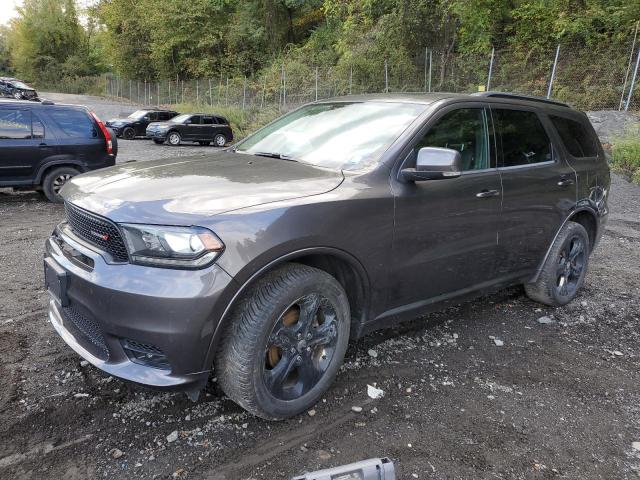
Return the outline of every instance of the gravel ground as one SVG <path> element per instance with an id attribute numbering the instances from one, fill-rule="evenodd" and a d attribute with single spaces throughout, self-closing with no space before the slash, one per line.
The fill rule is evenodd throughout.
<path id="1" fill-rule="evenodd" d="M 352 345 L 334 386 L 309 415 L 273 424 L 250 416 L 219 393 L 215 383 L 197 404 L 182 395 L 149 391 L 112 379 L 84 362 L 59 339 L 46 320 L 47 295 L 42 286 L 42 242 L 63 215 L 62 207 L 42 202 L 36 194 L 0 191 L 0 266 L 0 478 L 34 479 L 45 478 L 76 479 L 95 478 L 286 479 L 303 472 L 386 454 L 397 464 L 398 479 L 499 478 L 640 479 L 640 440 L 640 301 L 640 189 L 614 174 L 607 231 L 593 256 L 586 284 L 578 299 L 566 307 L 553 309 L 530 302 L 517 287 L 371 335 Z M 121 155 L 134 157 L 168 150 L 141 141 L 121 142 Z M 91 101 L 98 114 L 118 106 L 81 96 L 75 103 Z M 378 401 L 367 398 L 367 383 L 386 392 Z M 169 149 L 172 155 L 188 149 Z"/>

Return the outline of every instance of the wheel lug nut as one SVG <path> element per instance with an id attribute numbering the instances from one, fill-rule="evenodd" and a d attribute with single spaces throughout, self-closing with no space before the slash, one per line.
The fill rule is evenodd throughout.
<path id="1" fill-rule="evenodd" d="M 302 338 L 302 334 L 298 333 L 297 335 L 297 339 L 301 339 Z"/>
<path id="2" fill-rule="evenodd" d="M 306 351 L 309 352 L 311 352 L 311 348 L 309 347 L 307 347 Z"/>
<path id="3" fill-rule="evenodd" d="M 290 351 L 291 353 L 295 353 L 296 350 L 295 347 L 291 347 Z"/>
<path id="4" fill-rule="evenodd" d="M 296 359 L 296 363 L 299 364 L 303 361 L 302 360 L 301 356 L 297 356 Z"/>

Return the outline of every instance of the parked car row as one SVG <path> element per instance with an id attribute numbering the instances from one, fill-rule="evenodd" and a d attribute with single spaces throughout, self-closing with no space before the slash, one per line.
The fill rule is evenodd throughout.
<path id="1" fill-rule="evenodd" d="M 125 139 L 130 140 L 140 137 L 151 139 L 157 144 L 167 143 L 173 146 L 177 146 L 186 141 L 199 143 L 201 145 L 208 145 L 212 143 L 218 147 L 222 147 L 233 140 L 233 133 L 228 121 L 223 116 L 201 113 L 180 114 L 171 110 L 151 108 L 136 111 L 124 118 L 117 118 L 109 120 L 106 125 L 114 130 L 116 135 Z"/>
<path id="2" fill-rule="evenodd" d="M 36 90 L 28 85 L 24 82 L 18 79 L 10 77 L 0 77 L 0 97 L 11 97 L 18 100 L 23 100 L 40 101 Z"/>

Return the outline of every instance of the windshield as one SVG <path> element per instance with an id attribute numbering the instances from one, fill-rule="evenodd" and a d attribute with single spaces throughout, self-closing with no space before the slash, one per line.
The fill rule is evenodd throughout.
<path id="1" fill-rule="evenodd" d="M 142 110 L 138 110 L 129 115 L 128 118 L 136 120 L 139 120 L 143 118 L 148 112 L 149 111 Z"/>
<path id="2" fill-rule="evenodd" d="M 170 119 L 171 122 L 174 123 L 182 123 L 189 118 L 190 118 L 191 115 L 187 114 L 181 114 Z"/>
<path id="3" fill-rule="evenodd" d="M 32 88 L 22 82 L 17 81 L 13 81 L 15 82 L 12 82 L 13 87 L 23 89 L 30 89 Z"/>
<path id="4" fill-rule="evenodd" d="M 378 102 L 328 103 L 308 105 L 286 115 L 260 130 L 240 143 L 236 150 L 242 152 L 257 154 L 277 154 L 283 158 L 292 159 L 327 168 L 349 170 L 359 170 L 376 163 L 384 152 L 413 121 L 425 110 L 426 106 L 421 104 Z"/>

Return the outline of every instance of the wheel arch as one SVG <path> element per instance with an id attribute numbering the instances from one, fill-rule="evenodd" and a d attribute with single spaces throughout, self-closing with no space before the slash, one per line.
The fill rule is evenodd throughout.
<path id="1" fill-rule="evenodd" d="M 351 338 L 358 338 L 361 334 L 361 328 L 364 323 L 369 309 L 370 291 L 370 282 L 364 266 L 352 255 L 342 250 L 330 247 L 318 247 L 298 250 L 273 259 L 243 281 L 226 306 L 214 331 L 205 362 L 204 369 L 212 368 L 214 358 L 224 331 L 229 325 L 233 310 L 243 296 L 251 289 L 252 285 L 270 271 L 286 263 L 298 263 L 317 268 L 331 274 L 344 288 L 348 298 L 351 314 Z"/>
<path id="2" fill-rule="evenodd" d="M 48 162 L 40 167 L 37 174 L 35 178 L 35 184 L 41 184 L 45 176 L 52 170 L 56 168 L 63 167 L 69 167 L 76 168 L 81 174 L 87 170 L 83 166 L 82 162 L 75 160 L 67 159 L 61 160 L 63 159 Z"/>
<path id="3" fill-rule="evenodd" d="M 567 222 L 572 221 L 578 223 L 583 226 L 589 235 L 590 253 L 593 251 L 593 247 L 595 242 L 598 237 L 598 226 L 597 213 L 590 207 L 585 205 L 574 209 L 558 228 L 549 245 L 542 260 L 538 266 L 535 275 L 526 283 L 533 283 L 537 281 L 540 275 L 554 243 L 556 239 Z"/>

